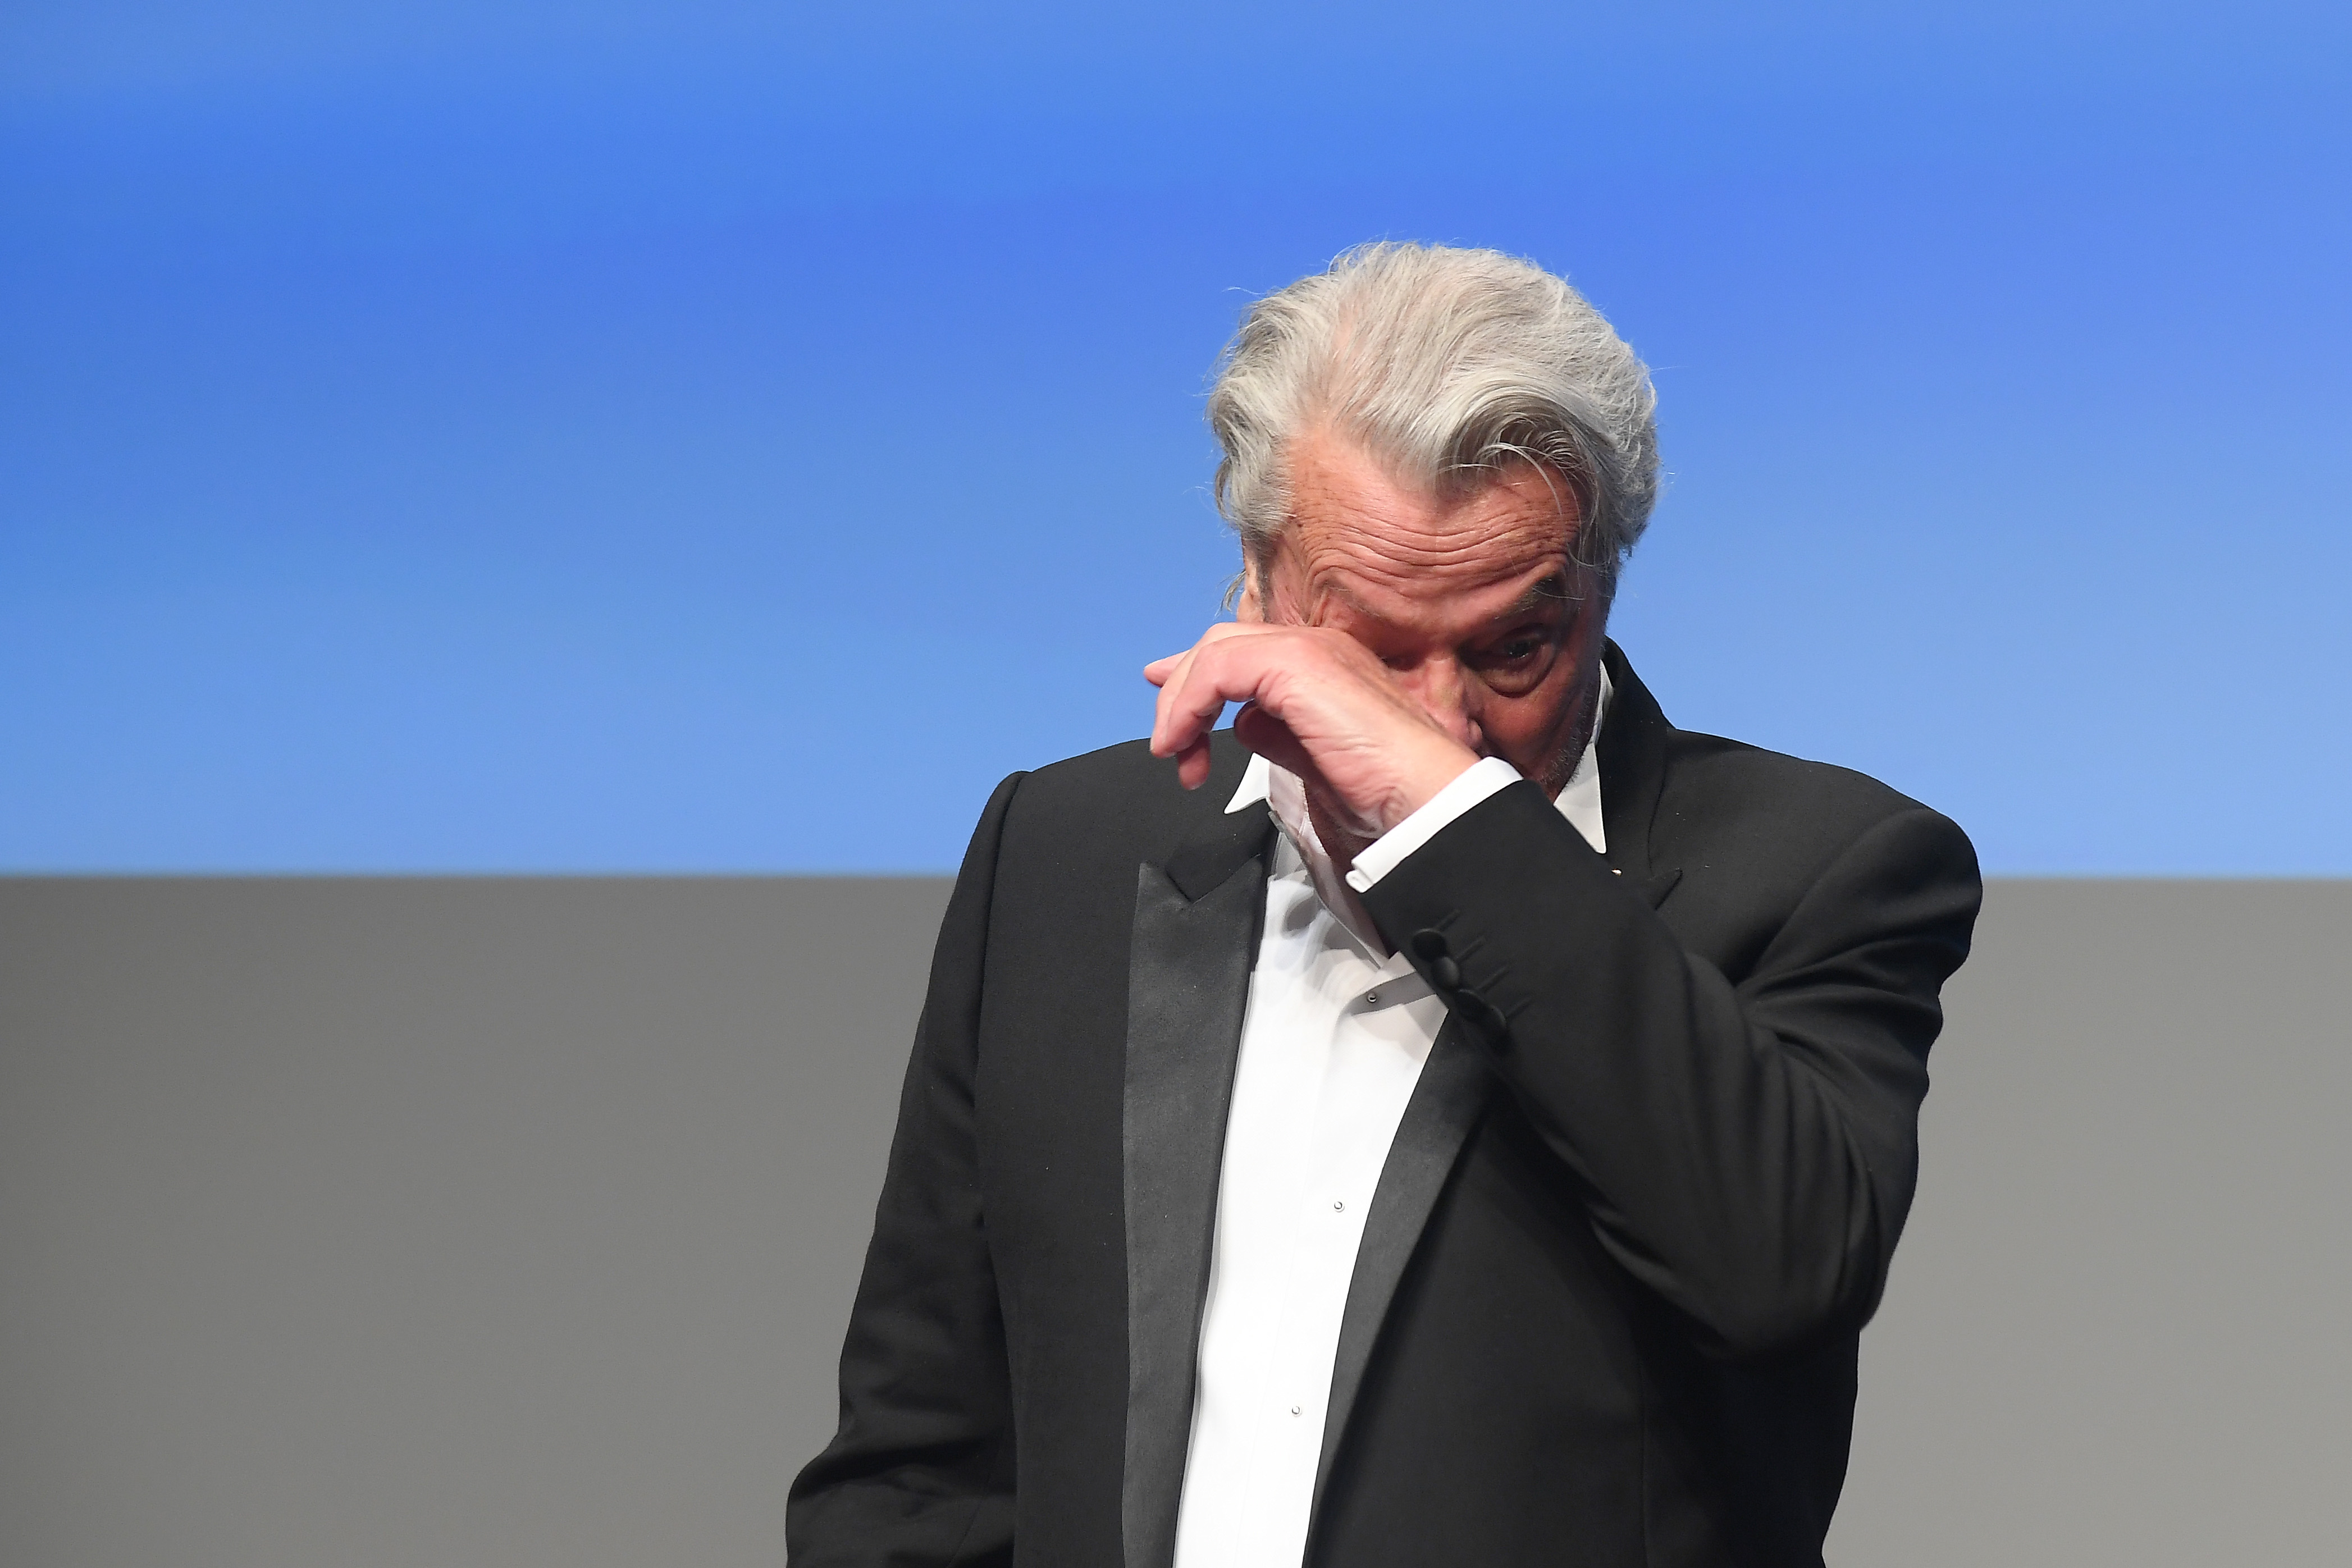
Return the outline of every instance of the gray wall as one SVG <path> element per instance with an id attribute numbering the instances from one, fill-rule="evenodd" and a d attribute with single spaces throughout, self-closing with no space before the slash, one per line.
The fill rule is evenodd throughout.
<path id="1" fill-rule="evenodd" d="M 926 881 L 0 881 L 0 1563 L 34 1568 L 604 1568 L 776 1563 L 784 1483 L 832 1424 L 830 1378 L 944 883 Z M 1956 984 L 1927 1121 L 1924 1189 L 1884 1312 L 1868 1334 L 1853 1476 L 1830 1553 L 1834 1565 L 2336 1563 L 2352 1560 L 2352 1356 L 2342 1347 L 2352 1281 L 2344 972 L 2352 957 L 2352 883 L 2004 883 L 1991 889 L 1977 958 Z"/>

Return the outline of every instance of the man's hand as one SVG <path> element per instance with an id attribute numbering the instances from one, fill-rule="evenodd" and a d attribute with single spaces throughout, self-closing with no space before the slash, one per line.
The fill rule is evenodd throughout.
<path id="1" fill-rule="evenodd" d="M 1368 648 L 1346 633 L 1327 628 L 1228 622 L 1213 625 L 1190 651 L 1153 662 L 1143 672 L 1160 689 L 1150 747 L 1154 755 L 1177 758 L 1181 783 L 1190 789 L 1204 782 L 1210 771 L 1209 732 L 1229 701 L 1243 703 L 1234 728 L 1245 746 L 1297 775 L 1346 819 L 1341 825 L 1368 842 L 1389 831 L 1479 759 L 1470 737 L 1430 714 Z"/>

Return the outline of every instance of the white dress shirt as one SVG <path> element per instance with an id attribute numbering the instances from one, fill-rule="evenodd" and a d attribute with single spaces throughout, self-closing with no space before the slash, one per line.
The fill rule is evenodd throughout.
<path id="1" fill-rule="evenodd" d="M 1297 1568 L 1303 1559 L 1339 1333 L 1363 1224 L 1393 1136 L 1444 1016 L 1444 1006 L 1402 955 L 1389 955 L 1357 897 L 1456 818 L 1521 776 L 1501 758 L 1482 759 L 1365 851 L 1342 880 L 1314 833 L 1298 778 L 1255 757 L 1227 810 L 1265 800 L 1279 826 L 1227 1122 L 1191 1439 L 1177 1531 L 1175 1568 Z M 1597 851 L 1604 849 L 1596 748 L 1590 747 L 1555 804 Z M 1604 672 L 1600 712 L 1610 696 Z"/>

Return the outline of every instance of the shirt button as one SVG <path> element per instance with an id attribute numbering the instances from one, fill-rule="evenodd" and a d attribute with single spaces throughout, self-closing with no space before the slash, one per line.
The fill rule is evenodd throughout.
<path id="1" fill-rule="evenodd" d="M 1295 1405 L 1290 1407 L 1290 1414 L 1296 1416 L 1301 1415 L 1302 1411 L 1302 1406 Z"/>
<path id="2" fill-rule="evenodd" d="M 1344 1200 L 1335 1200 L 1331 1207 L 1335 1212 L 1344 1212 L 1345 1207 Z"/>

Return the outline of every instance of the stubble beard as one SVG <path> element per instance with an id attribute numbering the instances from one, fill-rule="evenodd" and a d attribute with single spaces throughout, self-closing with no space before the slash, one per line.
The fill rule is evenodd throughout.
<path id="1" fill-rule="evenodd" d="M 1596 662 L 1591 677 L 1576 695 L 1568 739 L 1555 754 L 1538 781 L 1549 797 L 1556 800 L 1576 773 L 1589 749 L 1597 742 L 1597 719 L 1601 685 L 1601 671 Z"/>

